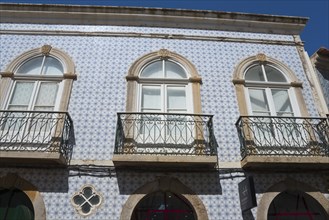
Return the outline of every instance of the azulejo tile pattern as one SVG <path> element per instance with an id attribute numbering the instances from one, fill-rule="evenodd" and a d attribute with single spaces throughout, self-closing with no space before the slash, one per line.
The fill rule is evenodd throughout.
<path id="1" fill-rule="evenodd" d="M 323 71 L 322 69 L 321 73 L 318 69 L 316 72 L 318 76 L 322 90 L 324 94 L 325 99 L 327 104 L 328 109 L 329 107 L 329 81 L 328 77 L 324 78 L 326 77 L 324 76 L 329 76 L 329 71 Z"/>
<path id="2" fill-rule="evenodd" d="M 114 177 L 73 176 L 65 171 L 53 170 L 35 170 L 17 169 L 5 170 L 0 170 L 0 178 L 7 172 L 13 172 L 37 186 L 42 195 L 46 205 L 47 215 L 47 219 L 80 219 L 81 217 L 70 203 L 72 196 L 85 185 L 94 185 L 102 195 L 103 199 L 102 205 L 92 214 L 83 219 L 101 220 L 106 219 L 115 220 L 120 218 L 122 207 L 129 196 L 141 186 L 156 179 L 160 176 L 166 176 L 178 178 L 184 184 L 195 192 L 203 202 L 208 212 L 209 219 L 214 220 L 230 219 L 233 220 L 242 219 L 239 201 L 238 187 L 238 183 L 244 179 L 244 173 L 221 174 L 217 173 L 168 173 L 164 174 L 154 173 L 143 173 L 129 172 L 119 173 Z M 264 191 L 265 193 L 272 185 L 289 178 L 308 184 L 325 193 L 328 179 L 323 178 L 321 175 L 300 173 L 295 174 L 281 173 L 275 174 L 253 174 L 258 204 Z M 252 211 L 253 216 L 256 216 L 256 207 Z M 326 198 L 329 199 L 329 195 L 325 194 Z"/>
<path id="3" fill-rule="evenodd" d="M 25 24 L 24 26 L 19 24 L 1 24 L 1 29 L 6 30 L 18 30 L 41 31 L 71 31 L 91 33 L 95 33 L 100 32 L 104 33 L 109 32 L 114 32 L 138 33 L 175 34 L 192 35 L 206 36 L 227 37 L 257 39 L 279 40 L 286 41 L 293 41 L 293 37 L 289 35 L 279 35 L 269 34 L 255 33 L 239 32 L 223 31 L 205 30 L 174 28 L 165 28 L 147 27 L 139 28 L 141 27 L 119 26 L 109 26 L 93 25 L 95 26 L 87 25 L 53 25 L 31 24 Z"/>
<path id="4" fill-rule="evenodd" d="M 133 62 L 143 55 L 164 48 L 173 51 L 184 56 L 192 62 L 196 67 L 203 80 L 201 89 L 203 113 L 214 114 L 215 134 L 220 147 L 219 154 L 221 161 L 235 161 L 240 159 L 239 152 L 239 145 L 234 124 L 239 116 L 234 87 L 231 82 L 234 68 L 244 58 L 260 53 L 264 53 L 282 62 L 291 68 L 302 82 L 306 82 L 305 75 L 295 47 L 274 45 L 201 41 L 175 40 L 166 39 L 81 37 L 8 35 L 2 35 L 1 40 L 7 43 L 0 46 L 3 55 L 0 68 L 4 69 L 6 65 L 18 55 L 28 50 L 39 47 L 45 44 L 49 44 L 64 51 L 70 55 L 76 64 L 78 79 L 74 84 L 69 107 L 69 111 L 75 123 L 76 141 L 76 146 L 74 150 L 73 159 L 110 159 L 113 151 L 116 123 L 116 112 L 124 111 L 125 107 L 126 82 L 124 78 Z M 303 93 L 310 115 L 317 116 L 309 86 L 305 83 Z"/>
<path id="5" fill-rule="evenodd" d="M 234 125 L 239 116 L 234 87 L 232 82 L 233 72 L 236 65 L 245 58 L 261 53 L 276 59 L 287 65 L 297 76 L 299 80 L 303 82 L 303 94 L 310 116 L 318 116 L 307 80 L 296 48 L 292 46 L 226 42 L 222 41 L 200 41 L 146 38 L 69 36 L 13 35 L 6 34 L 0 36 L 0 48 L 1 54 L 0 71 L 5 70 L 6 66 L 17 56 L 26 51 L 48 44 L 65 52 L 72 58 L 76 66 L 78 80 L 74 82 L 73 89 L 68 110 L 74 121 L 76 144 L 73 154 L 72 159 L 90 160 L 111 160 L 113 153 L 116 125 L 116 113 L 125 111 L 126 91 L 126 84 L 125 77 L 132 63 L 145 54 L 164 48 L 177 53 L 185 57 L 195 65 L 203 81 L 201 89 L 202 105 L 203 112 L 214 115 L 214 131 L 218 144 L 219 160 L 223 162 L 240 161 L 240 153 L 238 136 Z M 239 202 L 238 184 L 244 177 L 244 173 L 234 172 L 229 174 L 188 172 L 180 173 L 122 172 L 112 176 L 101 177 L 76 175 L 69 171 L 60 169 L 0 169 L 0 177 L 9 172 L 14 172 L 37 187 L 43 196 L 47 212 L 47 219 L 81 219 L 70 203 L 72 196 L 84 186 L 90 184 L 96 187 L 103 197 L 103 203 L 97 211 L 84 219 L 119 219 L 122 207 L 127 199 L 136 189 L 160 176 L 169 176 L 178 178 L 181 182 L 197 193 L 206 207 L 210 220 L 230 219 L 234 220 L 242 218 Z M 88 32 L 93 31 L 156 33 L 240 37 L 256 39 L 292 40 L 292 36 L 262 34 L 158 28 L 99 26 L 41 25 L 23 24 L 1 24 L 2 30 L 39 30 L 41 34 L 43 30 L 84 31 Z M 328 180 L 320 174 L 254 174 L 258 202 L 266 190 L 272 185 L 289 177 L 311 185 L 323 192 L 327 192 Z M 252 215 L 256 217 L 256 209 L 252 209 Z M 329 200 L 329 193 L 324 194 Z"/>

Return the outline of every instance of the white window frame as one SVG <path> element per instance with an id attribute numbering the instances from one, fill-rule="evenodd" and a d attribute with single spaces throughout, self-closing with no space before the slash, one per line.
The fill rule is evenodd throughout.
<path id="1" fill-rule="evenodd" d="M 34 79 L 34 77 L 24 77 L 24 79 L 18 79 L 16 78 L 12 80 L 11 85 L 10 91 L 7 96 L 6 98 L 5 105 L 5 109 L 8 110 L 11 99 L 13 95 L 14 90 L 16 87 L 17 82 L 30 82 L 34 84 L 33 86 L 33 90 L 32 92 L 30 101 L 26 110 L 27 111 L 36 111 L 34 109 L 36 102 L 37 95 L 39 94 L 39 90 L 41 85 L 41 83 L 56 82 L 58 86 L 55 103 L 54 104 L 54 109 L 50 111 L 59 111 L 59 106 L 61 101 L 61 97 L 63 90 L 63 80 L 61 80 L 53 78 L 45 80 L 45 79 L 42 80 Z"/>
<path id="2" fill-rule="evenodd" d="M 289 100 L 293 111 L 293 115 L 294 117 L 298 117 L 301 115 L 299 105 L 296 98 L 296 95 L 291 86 L 285 73 L 283 72 L 278 68 L 273 65 L 269 64 L 259 63 L 257 64 L 253 64 L 248 67 L 245 71 L 243 75 L 245 76 L 249 69 L 255 66 L 260 65 L 262 70 L 263 76 L 265 81 L 249 81 L 245 80 L 245 83 L 244 90 L 247 107 L 249 115 L 254 115 L 252 110 L 250 98 L 249 89 L 263 89 L 265 90 L 266 98 L 268 102 L 270 114 L 270 116 L 277 116 L 277 114 L 271 90 L 274 89 L 280 89 L 288 91 Z M 265 65 L 267 65 L 275 69 L 281 73 L 285 78 L 287 82 L 269 82 L 265 73 Z"/>
<path id="3" fill-rule="evenodd" d="M 72 85 L 73 80 L 77 80 L 77 76 L 75 72 L 75 67 L 73 62 L 71 58 L 65 53 L 49 45 L 45 45 L 40 48 L 33 49 L 22 54 L 15 58 L 7 67 L 3 72 L 0 72 L 1 76 L 0 81 L 0 86 L 1 90 L 0 97 L 0 109 L 7 109 L 14 87 L 15 81 L 41 81 L 55 81 L 59 82 L 58 92 L 57 94 L 54 111 L 67 111 Z M 59 75 L 39 75 L 18 74 L 16 73 L 19 68 L 30 60 L 41 56 L 48 56 L 53 58 L 59 61 L 63 68 L 63 74 Z"/>
<path id="4" fill-rule="evenodd" d="M 162 100 L 161 105 L 161 111 L 158 113 L 168 113 L 167 110 L 168 110 L 167 103 L 167 87 L 173 86 L 180 87 L 185 87 L 186 97 L 186 112 L 179 112 L 182 113 L 194 113 L 193 104 L 192 89 L 191 84 L 189 81 L 189 74 L 185 67 L 171 59 L 168 59 L 168 61 L 172 62 L 178 65 L 184 70 L 186 74 L 186 78 L 181 79 L 173 78 L 146 78 L 140 77 L 139 80 L 138 86 L 136 92 L 138 95 L 137 105 L 138 109 L 137 110 L 138 112 L 142 112 L 142 87 L 145 86 L 160 86 L 160 95 Z M 153 61 L 146 64 L 141 70 L 139 74 L 139 76 L 141 75 L 143 71 L 147 66 L 149 64 L 159 61 L 163 62 L 162 71 L 164 70 L 164 64 L 165 60 L 164 60 L 156 59 L 158 60 L 153 60 Z"/>
<path id="5" fill-rule="evenodd" d="M 293 112 L 293 117 L 299 117 L 301 116 L 298 103 L 294 92 L 292 88 L 288 87 L 274 87 L 268 86 L 270 87 L 264 86 L 245 86 L 244 91 L 245 89 L 245 96 L 247 107 L 249 114 L 250 115 L 257 116 L 257 114 L 254 114 L 252 108 L 250 98 L 249 89 L 264 89 L 265 91 L 266 97 L 268 102 L 270 115 L 268 116 L 277 116 L 277 114 L 271 91 L 271 89 L 279 89 L 286 90 L 288 93 L 289 98 L 290 102 Z"/>

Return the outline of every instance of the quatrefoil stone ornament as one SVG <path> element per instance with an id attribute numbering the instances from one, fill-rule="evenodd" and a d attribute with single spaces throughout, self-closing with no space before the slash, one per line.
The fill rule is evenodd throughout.
<path id="1" fill-rule="evenodd" d="M 96 211 L 99 206 L 101 205 L 102 199 L 101 195 L 95 190 L 93 186 L 89 185 L 82 187 L 80 191 L 75 193 L 73 196 L 71 201 L 73 206 L 74 206 L 78 213 L 84 216 L 90 215 L 91 214 Z"/>

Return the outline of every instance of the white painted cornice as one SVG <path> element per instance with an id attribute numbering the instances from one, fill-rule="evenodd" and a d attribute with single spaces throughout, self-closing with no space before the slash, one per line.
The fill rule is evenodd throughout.
<path id="1" fill-rule="evenodd" d="M 284 16 L 257 14 L 238 13 L 202 10 L 190 10 L 174 9 L 152 8 L 123 7 L 103 6 L 54 5 L 38 4 L 22 4 L 0 3 L 0 21 L 3 23 L 24 23 L 47 24 L 95 25 L 109 25 L 132 26 L 157 27 L 198 29 L 231 31 L 252 32 L 263 33 L 280 34 L 299 35 L 305 26 L 308 18 L 302 17 Z"/>

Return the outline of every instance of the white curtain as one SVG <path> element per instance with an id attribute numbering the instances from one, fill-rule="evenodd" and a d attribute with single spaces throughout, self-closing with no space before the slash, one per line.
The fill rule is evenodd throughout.
<path id="1" fill-rule="evenodd" d="M 34 86 L 34 82 L 16 82 L 14 90 L 8 107 L 9 110 L 27 110 L 28 108 L 29 103 L 31 99 Z"/>
<path id="2" fill-rule="evenodd" d="M 268 104 L 268 102 L 266 96 L 265 89 L 249 89 L 249 93 L 251 105 L 252 110 L 255 115 L 262 115 L 266 116 L 270 115 L 270 110 Z"/>
<path id="3" fill-rule="evenodd" d="M 34 106 L 34 110 L 41 111 L 52 111 L 54 108 L 57 94 L 58 88 L 58 83 L 54 82 L 41 82 L 38 94 L 36 100 L 36 102 Z"/>

